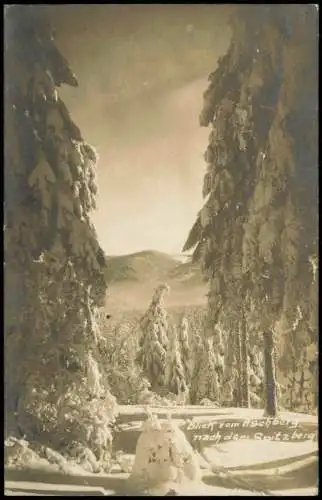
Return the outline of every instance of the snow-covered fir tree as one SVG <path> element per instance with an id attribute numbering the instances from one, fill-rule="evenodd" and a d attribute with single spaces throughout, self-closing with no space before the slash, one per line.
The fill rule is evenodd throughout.
<path id="1" fill-rule="evenodd" d="M 237 401 L 235 401 L 236 391 L 236 387 L 238 387 L 238 373 L 236 369 L 236 350 L 234 347 L 236 340 L 236 336 L 233 327 L 228 321 L 225 325 L 227 332 L 224 336 L 225 340 L 224 345 L 224 361 L 225 359 L 222 381 L 222 390 L 221 394 L 222 398 L 222 405 L 229 407 L 237 406 Z"/>
<path id="2" fill-rule="evenodd" d="M 274 339 L 273 332 L 267 329 L 264 333 L 264 387 L 265 415 L 271 417 L 276 417 L 278 412 L 277 401 L 277 387 L 276 380 L 275 361 L 274 357 L 275 343 Z"/>
<path id="3" fill-rule="evenodd" d="M 182 393 L 187 393 L 188 388 L 186 382 L 184 365 L 182 359 L 182 354 L 178 338 L 176 325 L 173 325 L 169 334 L 169 342 L 167 354 L 166 365 L 166 380 L 168 390 L 173 393 L 178 395 Z"/>
<path id="4" fill-rule="evenodd" d="M 189 395 L 191 404 L 196 404 L 198 396 L 198 386 L 199 376 L 201 372 L 202 367 L 203 353 L 204 349 L 202 340 L 201 335 L 197 334 L 193 338 L 192 346 L 193 358 L 192 366 L 192 370 Z"/>
<path id="5" fill-rule="evenodd" d="M 310 413 L 317 408 L 318 380 L 318 351 L 315 342 L 308 341 L 303 345 L 303 339 L 299 340 L 297 336 L 302 335 L 302 329 L 299 321 L 298 325 L 294 325 L 294 329 L 288 346 L 287 355 L 284 353 L 281 363 L 281 369 L 284 376 L 282 382 L 281 395 L 282 405 L 295 411 Z"/>
<path id="6" fill-rule="evenodd" d="M 250 398 L 250 402 L 252 407 L 257 408 L 264 408 L 264 369 L 263 356 L 259 349 L 258 345 L 254 345 L 249 347 L 249 376 Z"/>
<path id="7" fill-rule="evenodd" d="M 108 383 L 113 394 L 116 397 L 119 404 L 137 404 L 140 393 L 148 388 L 150 384 L 143 375 L 141 369 L 135 361 L 138 345 L 139 324 L 136 318 L 127 317 L 122 319 L 115 324 L 106 319 L 105 315 L 101 319 L 102 327 L 106 341 L 103 358 L 104 367 L 107 374 Z"/>
<path id="8" fill-rule="evenodd" d="M 185 375 L 185 379 L 188 386 L 189 386 L 191 380 L 192 372 L 192 367 L 193 363 L 192 358 L 192 353 L 191 346 L 189 340 L 189 324 L 187 318 L 183 316 L 179 324 L 178 333 L 178 338 L 180 346 L 182 361 L 184 369 Z"/>
<path id="9" fill-rule="evenodd" d="M 215 362 L 215 366 L 218 376 L 219 384 L 222 385 L 224 373 L 225 360 L 224 353 L 225 355 L 224 338 L 224 334 L 223 329 L 221 324 L 217 324 L 214 328 L 215 336 L 210 337 L 212 339 L 211 343 L 213 347 Z"/>
<path id="10" fill-rule="evenodd" d="M 65 58 L 56 47 L 52 29 L 45 17 L 45 7 L 16 5 L 6 9 L 5 58 L 5 152 L 4 255 L 6 296 L 5 303 L 5 346 L 6 410 L 8 423 L 17 415 L 16 428 L 30 439 L 38 438 L 57 446 L 66 446 L 74 440 L 85 446 L 95 445 L 86 435 L 90 425 L 95 432 L 98 413 L 103 412 L 106 425 L 113 417 L 115 402 L 98 371 L 97 331 L 94 324 L 95 310 L 104 304 L 106 293 L 104 253 L 100 247 L 90 217 L 95 205 L 96 186 L 95 181 L 96 152 L 83 138 L 59 95 L 59 87 L 64 84 L 76 87 L 78 83 Z M 105 398 L 96 397 L 103 392 Z M 86 356 L 91 348 L 91 357 Z"/>
<path id="11" fill-rule="evenodd" d="M 156 390 L 161 387 L 164 387 L 166 383 L 166 358 L 168 346 L 168 320 L 166 311 L 163 302 L 165 296 L 169 291 L 169 286 L 166 284 L 162 284 L 155 289 L 152 300 L 148 309 L 140 321 L 141 337 L 139 341 L 139 346 L 138 350 L 137 361 L 144 374 L 151 384 L 152 390 Z"/>
<path id="12" fill-rule="evenodd" d="M 227 309 L 237 324 L 234 329 L 237 342 L 231 342 L 239 357 L 238 337 L 241 331 L 241 322 L 246 320 L 246 327 L 243 331 L 249 334 L 251 329 L 249 309 L 253 308 L 251 321 L 258 321 L 258 337 L 268 328 L 276 333 L 277 345 L 284 348 L 285 356 L 280 357 L 278 375 L 284 377 L 283 366 L 294 374 L 295 367 L 291 362 L 292 350 L 287 348 L 293 339 L 299 351 L 308 343 L 317 344 L 317 281 L 312 278 L 312 267 L 317 273 L 318 211 L 318 129 L 317 125 L 318 79 L 318 12 L 314 5 L 237 5 L 231 18 L 232 38 L 227 54 L 218 60 L 218 67 L 209 77 L 209 86 L 204 95 L 204 105 L 200 118 L 201 126 L 211 126 L 208 147 L 204 157 L 207 163 L 203 192 L 206 201 L 188 237 L 184 250 L 194 249 L 194 259 L 200 261 L 205 275 L 209 282 L 208 310 L 209 322 L 213 326 L 222 321 Z M 237 379 L 234 383 L 236 393 L 247 375 L 237 368 Z M 298 306 L 304 320 L 296 327 L 298 334 L 293 335 Z"/>
<path id="13" fill-rule="evenodd" d="M 192 381 L 192 389 L 194 392 L 194 398 L 196 403 L 200 402 L 202 399 L 206 398 L 219 404 L 221 403 L 221 389 L 219 379 L 218 366 L 212 338 L 205 338 L 200 347 L 200 355 L 198 366 L 198 370 L 195 377 Z"/>

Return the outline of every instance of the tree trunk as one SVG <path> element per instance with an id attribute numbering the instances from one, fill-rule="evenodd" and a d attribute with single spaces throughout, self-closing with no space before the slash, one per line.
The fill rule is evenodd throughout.
<path id="1" fill-rule="evenodd" d="M 242 367 L 241 345 L 241 340 L 239 324 L 236 327 L 236 359 L 237 371 L 238 375 L 237 380 L 235 380 L 236 385 L 235 390 L 235 398 L 237 408 L 242 406 L 242 391 L 241 387 Z"/>
<path id="2" fill-rule="evenodd" d="M 248 345 L 248 335 L 244 313 L 242 313 L 240 328 L 241 357 L 241 406 L 248 408 L 250 407 L 250 402 L 249 379 L 249 361 L 247 349 Z"/>
<path id="3" fill-rule="evenodd" d="M 263 335 L 264 343 L 264 353 L 265 375 L 265 415 L 269 417 L 276 417 L 277 413 L 277 401 L 276 382 L 274 361 L 274 345 L 273 334 L 271 330 L 266 330 Z"/>

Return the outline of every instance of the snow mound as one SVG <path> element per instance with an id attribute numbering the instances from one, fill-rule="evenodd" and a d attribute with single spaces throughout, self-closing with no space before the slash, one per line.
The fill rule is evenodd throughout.
<path id="1" fill-rule="evenodd" d="M 70 455 L 66 456 L 48 447 L 35 442 L 31 443 L 23 439 L 19 439 L 11 436 L 5 440 L 4 447 L 4 464 L 7 469 L 24 470 L 38 470 L 50 472 L 58 472 L 67 475 L 83 475 L 97 473 L 109 467 L 107 463 L 102 464 L 98 463 L 93 453 L 87 448 L 80 446 L 77 448 L 70 450 Z"/>
<path id="2" fill-rule="evenodd" d="M 131 475 L 129 478 L 129 483 L 134 490 L 147 491 L 151 494 L 165 494 L 173 488 L 176 492 L 182 483 L 200 481 L 201 475 L 199 461 L 193 449 L 183 433 L 176 424 L 169 419 L 161 424 L 155 415 L 150 414 L 148 418 L 143 424 L 142 431 L 137 443 L 135 459 Z"/>
<path id="3" fill-rule="evenodd" d="M 21 469 L 28 467 L 34 463 L 39 462 L 40 458 L 38 454 L 29 447 L 29 443 L 23 439 L 18 439 L 12 436 L 5 440 L 4 447 L 4 463 L 6 467 Z"/>

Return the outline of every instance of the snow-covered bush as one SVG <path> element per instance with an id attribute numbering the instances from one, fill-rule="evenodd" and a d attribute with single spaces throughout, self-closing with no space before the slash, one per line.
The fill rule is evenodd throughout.
<path id="1" fill-rule="evenodd" d="M 111 365 L 108 371 L 107 378 L 111 392 L 116 398 L 119 404 L 135 404 L 140 403 L 140 397 L 141 393 L 150 387 L 150 383 L 142 374 L 140 368 L 133 363 L 127 367 L 127 369 L 123 369 L 117 365 Z"/>
<path id="2" fill-rule="evenodd" d="M 163 395 L 158 393 L 153 392 L 146 388 L 139 394 L 137 403 L 145 407 L 153 406 L 155 407 L 159 407 L 176 406 L 178 402 L 175 394 L 170 393 L 166 390 L 162 391 Z"/>
<path id="3" fill-rule="evenodd" d="M 207 407 L 214 406 L 218 406 L 218 404 L 212 401 L 208 398 L 203 398 L 200 402 L 199 404 L 202 406 L 209 406 Z"/>
<path id="4" fill-rule="evenodd" d="M 11 436 L 5 440 L 4 447 L 4 466 L 11 468 L 16 468 L 21 469 L 30 467 L 33 462 L 37 463 L 40 458 L 38 454 L 29 447 L 29 443 L 23 439 L 18 439 L 12 436 Z"/>
<path id="5" fill-rule="evenodd" d="M 11 436 L 5 440 L 4 461 L 5 466 L 12 469 L 24 469 L 28 470 L 33 469 L 55 472 L 67 473 L 72 470 L 73 463 L 68 461 L 68 459 L 58 452 L 46 446 L 40 445 L 38 441 L 28 442 L 23 439 L 18 439 L 12 436 Z"/>
<path id="6" fill-rule="evenodd" d="M 154 404 L 156 401 L 156 397 L 155 393 L 151 392 L 148 388 L 143 388 L 138 395 L 138 404 L 144 405 L 145 406 L 154 405 Z"/>
<path id="7" fill-rule="evenodd" d="M 68 459 L 69 463 L 78 465 L 80 467 L 84 470 L 90 473 L 98 473 L 102 471 L 110 471 L 112 464 L 111 459 L 111 455 L 109 454 L 104 461 L 98 459 L 90 448 L 83 444 L 83 443 L 75 442 L 77 441 L 69 443 L 68 449 L 65 450 L 65 455 Z"/>
<path id="8" fill-rule="evenodd" d="M 121 470 L 121 472 L 125 472 L 127 473 L 131 472 L 133 468 L 134 458 L 132 455 L 128 455 L 123 452 L 124 451 L 118 450 L 115 455 L 117 464 L 118 464 Z"/>

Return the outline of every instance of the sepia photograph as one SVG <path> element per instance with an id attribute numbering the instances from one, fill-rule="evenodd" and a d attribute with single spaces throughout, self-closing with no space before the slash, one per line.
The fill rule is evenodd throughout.
<path id="1" fill-rule="evenodd" d="M 38 496 L 318 496 L 318 415 L 319 369 L 318 332 L 319 140 L 318 136 L 319 4 L 149 4 L 104 3 L 100 4 L 66 4 L 4 5 L 4 388 L 4 495 Z"/>

